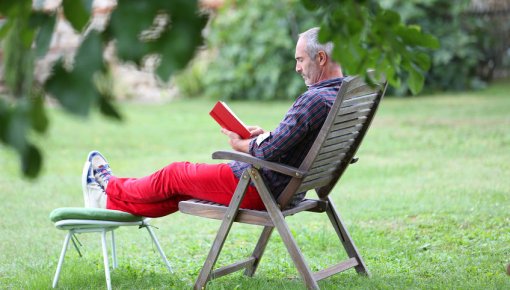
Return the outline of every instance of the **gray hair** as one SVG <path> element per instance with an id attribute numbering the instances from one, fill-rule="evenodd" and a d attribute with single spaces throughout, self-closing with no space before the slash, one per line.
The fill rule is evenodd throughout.
<path id="1" fill-rule="evenodd" d="M 303 37 L 306 41 L 306 51 L 310 58 L 314 58 L 320 51 L 324 51 L 330 58 L 333 50 L 333 42 L 328 42 L 323 44 L 318 41 L 318 36 L 320 28 L 318 27 L 314 27 L 300 34 L 299 33 L 299 38 Z"/>

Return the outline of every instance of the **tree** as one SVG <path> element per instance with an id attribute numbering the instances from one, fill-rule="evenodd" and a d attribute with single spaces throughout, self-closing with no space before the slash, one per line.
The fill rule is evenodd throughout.
<path id="1" fill-rule="evenodd" d="M 3 49 L 3 62 L 4 80 L 8 91 L 0 97 L 0 141 L 16 150 L 21 158 L 22 171 L 28 177 L 34 178 L 39 173 L 42 163 L 41 152 L 29 137 L 31 130 L 42 135 L 49 126 L 44 103 L 46 95 L 52 96 L 69 112 L 86 117 L 92 108 L 97 107 L 105 115 L 120 120 L 120 115 L 112 104 L 111 81 L 104 57 L 104 49 L 113 42 L 116 54 L 121 61 L 130 62 L 141 65 L 147 56 L 158 56 L 159 62 L 156 72 L 161 79 L 168 80 L 172 73 L 184 67 L 193 56 L 195 48 L 202 43 L 201 33 L 206 23 L 206 17 L 198 13 L 197 2 L 188 0 L 161 0 L 141 1 L 119 0 L 105 28 L 100 31 L 90 27 L 92 0 L 63 0 L 61 9 L 65 17 L 76 31 L 82 34 L 83 38 L 72 63 L 67 63 L 61 58 L 53 66 L 51 76 L 43 83 L 34 82 L 34 61 L 46 54 L 53 34 L 57 15 L 56 11 L 45 12 L 33 10 L 31 0 L 0 1 L 0 16 L 6 19 L 0 31 Z"/>
<path id="2" fill-rule="evenodd" d="M 113 42 L 116 55 L 120 60 L 141 65 L 148 56 L 158 56 L 159 62 L 156 72 L 162 80 L 168 80 L 171 75 L 186 65 L 193 56 L 195 50 L 202 42 L 201 33 L 206 23 L 206 17 L 198 13 L 197 1 L 185 0 L 161 0 L 141 1 L 119 0 L 104 30 L 89 28 L 92 0 L 63 0 L 61 11 L 75 30 L 83 34 L 83 39 L 71 64 L 61 59 L 54 63 L 51 76 L 41 84 L 33 80 L 34 60 L 46 54 L 54 29 L 56 16 L 55 12 L 34 11 L 30 0 L 0 1 L 0 15 L 7 20 L 0 29 L 3 51 L 6 92 L 0 99 L 0 141 L 16 150 L 20 154 L 23 173 L 29 177 L 36 177 L 41 167 L 42 161 L 40 150 L 28 137 L 32 131 L 43 135 L 48 126 L 44 102 L 46 95 L 51 95 L 70 113 L 87 116 L 92 108 L 98 108 L 105 115 L 120 119 L 120 115 L 112 104 L 111 81 L 104 57 L 104 49 Z M 334 58 L 341 63 L 345 71 L 351 74 L 365 73 L 368 68 L 374 68 L 377 72 L 385 74 L 391 84 L 398 87 L 403 79 L 414 93 L 420 91 L 424 82 L 423 73 L 430 67 L 430 60 L 424 49 L 437 47 L 437 40 L 430 35 L 422 32 L 418 26 L 406 26 L 395 11 L 381 8 L 377 1 L 371 0 L 358 1 L 350 0 L 301 0 L 305 8 L 315 11 L 309 15 L 315 18 L 317 23 L 321 23 L 320 41 L 333 41 L 335 45 Z"/>
<path id="3" fill-rule="evenodd" d="M 297 75 L 289 73 L 293 70 L 294 47 L 299 33 L 313 26 L 321 25 L 321 41 L 334 41 L 335 47 L 333 56 L 342 66 L 345 74 L 364 74 L 368 67 L 384 73 L 393 87 L 401 87 L 401 82 L 415 94 L 422 89 L 425 73 L 430 67 L 429 49 L 437 46 L 437 40 L 432 36 L 421 31 L 420 26 L 404 24 L 399 14 L 391 10 L 380 7 L 377 1 L 329 1 L 283 0 L 276 2 L 269 0 L 250 1 L 246 0 L 229 1 L 212 20 L 206 39 L 208 57 L 195 60 L 188 69 L 179 76 L 176 82 L 185 96 L 201 95 L 212 98 L 266 100 L 293 98 L 304 89 L 303 83 Z"/>

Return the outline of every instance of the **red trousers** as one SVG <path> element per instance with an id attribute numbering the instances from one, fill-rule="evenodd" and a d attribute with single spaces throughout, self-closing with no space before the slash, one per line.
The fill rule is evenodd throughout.
<path id="1" fill-rule="evenodd" d="M 175 162 L 148 176 L 140 178 L 121 178 L 112 176 L 106 189 L 107 199 L 107 208 L 128 212 L 135 215 L 150 217 L 161 217 L 178 211 L 178 203 L 183 200 L 195 198 L 227 205 L 229 204 L 238 183 L 238 179 L 227 164 L 207 164 L 184 162 Z M 241 204 L 241 208 L 258 209 L 265 208 L 255 187 L 250 185 Z"/>

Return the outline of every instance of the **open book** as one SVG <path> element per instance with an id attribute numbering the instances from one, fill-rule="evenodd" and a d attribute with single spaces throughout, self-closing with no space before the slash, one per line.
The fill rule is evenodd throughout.
<path id="1" fill-rule="evenodd" d="M 209 113 L 216 121 L 221 127 L 234 132 L 241 136 L 241 138 L 246 139 L 250 137 L 251 135 L 249 131 L 242 121 L 241 121 L 225 103 L 221 101 L 218 101 Z"/>

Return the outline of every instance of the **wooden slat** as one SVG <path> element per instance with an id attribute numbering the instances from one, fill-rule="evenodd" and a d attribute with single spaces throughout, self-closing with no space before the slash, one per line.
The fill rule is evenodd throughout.
<path id="1" fill-rule="evenodd" d="M 227 209 L 227 207 L 223 205 L 219 204 L 195 199 L 184 201 L 179 202 L 179 210 L 183 213 L 202 217 L 221 220 L 224 216 Z M 268 212 L 246 209 L 240 209 L 234 221 L 239 222 L 251 224 L 269 226 L 273 226 L 273 225 L 267 213 Z"/>
<path id="2" fill-rule="evenodd" d="M 340 151 L 345 148 L 349 148 L 350 144 L 352 144 L 352 142 L 348 140 L 340 143 L 327 146 L 324 146 L 321 150 L 319 154 L 324 153 L 326 153 L 336 151 Z"/>
<path id="3" fill-rule="evenodd" d="M 293 215 L 299 212 L 306 211 L 319 212 L 323 212 L 326 210 L 327 206 L 328 203 L 321 200 L 311 199 L 304 199 L 301 203 L 294 207 L 290 209 L 285 210 L 282 212 L 285 217 Z"/>
<path id="4" fill-rule="evenodd" d="M 345 138 L 350 139 L 351 138 L 355 138 L 359 133 L 359 131 L 354 128 L 355 129 L 345 130 L 339 130 L 332 132 L 329 133 L 325 142 L 326 142 L 332 139 L 339 138 L 344 138 L 343 140 L 338 140 L 339 142 L 344 141 L 345 141 Z"/>
<path id="5" fill-rule="evenodd" d="M 369 100 L 371 101 L 363 102 L 359 103 L 355 105 L 343 108 L 342 108 L 339 110 L 337 115 L 343 115 L 358 111 L 362 110 L 369 109 L 374 105 L 374 101 L 373 100 Z"/>
<path id="6" fill-rule="evenodd" d="M 367 84 L 363 84 L 359 86 L 354 88 L 353 88 L 346 93 L 346 95 L 345 99 L 349 99 L 356 96 L 365 95 L 374 93 L 378 91 L 380 87 L 379 86 L 371 87 L 371 86 Z"/>
<path id="7" fill-rule="evenodd" d="M 246 267 L 251 265 L 255 261 L 255 257 L 251 257 L 244 260 L 225 266 L 219 268 L 213 271 L 210 278 L 213 279 L 221 277 L 240 270 L 246 268 Z"/>
<path id="8" fill-rule="evenodd" d="M 344 100 L 341 106 L 341 108 L 343 108 L 351 106 L 358 103 L 370 101 L 376 98 L 378 94 L 377 93 L 374 93 L 370 94 L 361 96 L 357 96 L 347 100 Z"/>
<path id="9" fill-rule="evenodd" d="M 346 270 L 354 267 L 358 265 L 358 261 L 354 258 L 350 258 L 350 259 L 344 261 L 340 263 L 323 270 L 313 273 L 314 278 L 317 282 L 323 279 L 331 276 L 335 274 Z"/>
<path id="10" fill-rule="evenodd" d="M 310 180 L 304 181 L 298 190 L 300 192 L 320 187 L 325 185 L 329 183 L 333 178 L 333 176 L 329 176 L 321 178 L 312 180 Z"/>
<path id="11" fill-rule="evenodd" d="M 348 128 L 339 129 L 335 130 L 331 130 L 329 134 L 331 136 L 338 136 L 345 135 L 350 133 L 357 132 L 361 129 L 362 125 L 363 124 L 359 124 Z"/>
<path id="12" fill-rule="evenodd" d="M 352 121 L 340 123 L 332 125 L 331 131 L 335 131 L 337 130 L 349 128 L 358 125 L 363 124 L 367 118 L 366 117 L 362 117 L 360 118 Z"/>
<path id="13" fill-rule="evenodd" d="M 179 202 L 179 210 L 183 213 L 203 217 L 222 220 L 228 207 L 223 205 L 207 201 L 195 199 Z M 260 210 L 240 209 L 234 222 L 239 222 L 258 225 L 273 226 L 273 225 L 266 211 Z M 319 200 L 305 199 L 298 205 L 282 212 L 285 217 L 303 211 L 321 211 L 320 208 L 325 208 L 325 203 Z"/>
<path id="14" fill-rule="evenodd" d="M 327 164 L 339 164 L 341 161 L 343 157 L 344 156 L 339 156 L 337 155 L 320 161 L 314 162 L 314 163 L 312 167 L 309 171 L 310 172 L 316 168 L 320 167 Z"/>
<path id="15" fill-rule="evenodd" d="M 354 128 L 346 128 L 333 131 L 329 132 L 328 136 L 330 136 L 333 138 L 336 136 L 342 136 L 352 134 L 358 134 L 362 126 L 361 127 L 361 124 L 354 126 Z"/>
<path id="16" fill-rule="evenodd" d="M 330 158 L 316 162 L 314 162 L 313 167 L 307 172 L 307 176 L 308 176 L 317 172 L 324 168 L 325 166 L 330 167 L 334 167 L 338 166 L 341 162 L 343 158 L 343 156 L 335 156 Z"/>
<path id="17" fill-rule="evenodd" d="M 304 181 L 326 176 L 330 176 L 337 168 L 338 164 L 328 164 L 321 167 L 316 168 L 313 170 L 306 176 L 308 178 Z"/>
<path id="18" fill-rule="evenodd" d="M 346 135 L 336 138 L 329 138 L 324 142 L 323 146 L 326 148 L 332 146 L 333 146 L 336 144 L 343 144 L 346 146 L 350 146 L 354 141 L 353 135 L 355 136 L 356 134 L 352 134 L 350 135 Z"/>
<path id="19" fill-rule="evenodd" d="M 371 110 L 366 110 L 362 111 L 356 111 L 349 114 L 340 115 L 335 118 L 334 123 L 335 124 L 342 123 L 340 122 L 345 122 L 358 119 L 359 117 L 363 117 L 367 116 L 370 111 Z"/>
<path id="20" fill-rule="evenodd" d="M 324 159 L 329 159 L 329 158 L 338 156 L 340 158 L 344 158 L 342 157 L 346 155 L 345 154 L 344 152 L 340 152 L 332 151 L 334 152 L 322 153 L 317 156 L 316 162 L 319 161 L 326 160 Z"/>

